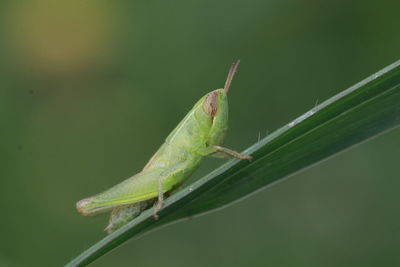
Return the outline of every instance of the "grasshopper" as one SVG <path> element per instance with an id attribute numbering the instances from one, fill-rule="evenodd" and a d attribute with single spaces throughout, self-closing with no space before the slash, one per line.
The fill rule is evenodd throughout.
<path id="1" fill-rule="evenodd" d="M 112 210 L 109 223 L 105 230 L 111 233 L 139 215 L 143 210 L 148 208 L 155 203 L 153 217 L 158 220 L 158 213 L 163 207 L 165 194 L 176 188 L 196 170 L 205 156 L 225 157 L 232 156 L 241 159 L 251 159 L 250 155 L 244 155 L 230 149 L 221 146 L 227 130 L 228 120 L 228 100 L 227 96 L 233 78 L 240 62 L 239 60 L 232 64 L 225 83 L 224 88 L 214 90 L 202 97 L 166 139 L 162 145 L 145 166 L 142 171 L 100 194 L 81 200 L 76 204 L 77 210 L 84 215 L 93 215 Z"/>

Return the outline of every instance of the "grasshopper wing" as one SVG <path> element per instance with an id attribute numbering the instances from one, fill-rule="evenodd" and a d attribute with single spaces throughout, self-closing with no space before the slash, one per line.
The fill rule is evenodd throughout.
<path id="1" fill-rule="evenodd" d="M 158 195 L 158 191 L 159 179 L 162 177 L 165 170 L 164 168 L 156 168 L 143 171 L 127 179 L 102 193 L 93 196 L 79 201 L 76 205 L 78 211 L 85 215 L 93 215 L 108 211 L 116 207 L 132 204 L 154 198 Z M 171 189 L 166 183 L 162 191 L 167 191 Z"/>

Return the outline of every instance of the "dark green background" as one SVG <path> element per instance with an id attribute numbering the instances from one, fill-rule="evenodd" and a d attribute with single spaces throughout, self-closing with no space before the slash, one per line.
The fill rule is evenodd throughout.
<path id="1" fill-rule="evenodd" d="M 400 1 L 321 1 L 315 0 L 183 1 L 106 1 L 102 0 L 18 1 L 0 2 L 0 208 L 0 266 L 60 266 L 103 237 L 107 216 L 83 217 L 75 211 L 75 201 L 106 189 L 140 170 L 166 136 L 199 98 L 212 89 L 222 87 L 230 64 L 239 57 L 242 62 L 230 92 L 230 130 L 225 146 L 239 150 L 244 149 L 266 134 L 289 122 L 315 105 L 398 59 L 400 43 L 399 24 Z M 93 266 L 175 266 L 400 266 L 399 156 L 400 133 L 397 129 L 297 175 L 291 179 L 221 211 L 189 221 L 172 225 L 128 243 L 97 261 Z M 224 161 L 210 158 L 193 178 L 198 177 Z"/>

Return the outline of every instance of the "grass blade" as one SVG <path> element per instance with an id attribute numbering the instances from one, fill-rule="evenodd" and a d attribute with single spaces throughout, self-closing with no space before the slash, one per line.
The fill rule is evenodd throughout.
<path id="1" fill-rule="evenodd" d="M 223 207 L 267 186 L 277 182 L 301 170 L 319 162 L 348 148 L 395 127 L 400 124 L 400 60 L 324 102 L 250 147 L 244 152 L 250 154 L 255 158 L 251 162 L 234 159 L 187 187 L 181 190 L 167 199 L 164 209 L 159 212 L 160 218 L 157 222 L 152 217 L 152 209 L 148 210 L 125 226 L 104 238 L 67 264 L 67 266 L 85 266 L 129 239 L 164 225 L 180 219 L 193 216 Z"/>

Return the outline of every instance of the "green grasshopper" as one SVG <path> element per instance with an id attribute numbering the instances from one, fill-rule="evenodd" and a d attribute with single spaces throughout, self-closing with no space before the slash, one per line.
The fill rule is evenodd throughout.
<path id="1" fill-rule="evenodd" d="M 227 95 L 240 61 L 239 60 L 230 67 L 224 88 L 214 90 L 202 97 L 166 139 L 164 143 L 140 172 L 104 192 L 82 200 L 76 204 L 77 210 L 84 215 L 93 215 L 112 210 L 109 223 L 105 230 L 111 233 L 139 215 L 145 209 L 155 203 L 153 218 L 158 219 L 158 213 L 163 206 L 165 194 L 176 188 L 198 168 L 203 158 L 209 155 L 217 157 L 233 156 L 237 158 L 250 160 L 251 156 L 241 154 L 221 146 L 227 130 L 228 120 L 228 102 Z"/>

